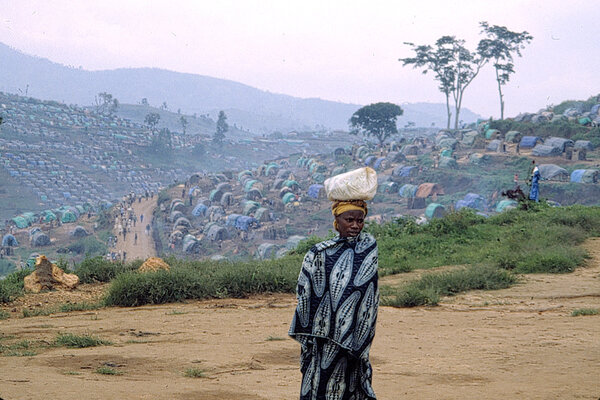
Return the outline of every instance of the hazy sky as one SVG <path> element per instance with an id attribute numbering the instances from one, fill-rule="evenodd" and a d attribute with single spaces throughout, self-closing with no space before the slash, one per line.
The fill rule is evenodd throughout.
<path id="1" fill-rule="evenodd" d="M 444 98 L 431 77 L 411 68 L 403 67 L 397 58 L 412 56 L 411 50 L 403 42 L 431 44 L 442 35 L 454 35 L 467 41 L 467 46 L 474 50 L 479 39 L 479 20 L 505 26 L 514 31 L 527 30 L 535 38 L 515 63 L 516 73 L 505 88 L 506 116 L 513 116 L 522 111 L 534 111 L 566 99 L 584 99 L 600 92 L 600 5 L 599 1 L 557 0 L 399 1 L 258 0 L 162 1 L 139 0 L 59 1 L 0 0 L 0 41 L 24 52 L 47 58 L 55 62 L 91 70 L 131 67 L 154 67 L 233 80 L 276 93 L 364 104 L 386 100 L 400 104 L 408 102 L 443 102 Z M 484 116 L 499 116 L 498 96 L 492 68 L 488 66 L 466 91 L 464 106 Z"/>

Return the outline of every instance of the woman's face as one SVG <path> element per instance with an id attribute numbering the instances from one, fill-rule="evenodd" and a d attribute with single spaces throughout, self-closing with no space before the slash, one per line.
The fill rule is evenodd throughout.
<path id="1" fill-rule="evenodd" d="M 340 237 L 355 237 L 359 235 L 362 230 L 364 226 L 364 212 L 357 210 L 350 210 L 352 211 L 347 211 L 335 217 L 337 224 Z"/>

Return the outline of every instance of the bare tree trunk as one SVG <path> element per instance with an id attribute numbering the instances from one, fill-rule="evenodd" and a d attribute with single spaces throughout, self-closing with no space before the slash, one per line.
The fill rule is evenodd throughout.
<path id="1" fill-rule="evenodd" d="M 496 79 L 498 84 L 498 88 L 500 101 L 501 114 L 500 119 L 503 120 L 504 118 L 504 104 L 503 95 L 501 87 L 502 87 L 500 77 L 499 79 L 498 70 L 497 68 L 495 69 L 496 73 Z"/>
<path id="2" fill-rule="evenodd" d="M 447 129 L 450 129 L 451 120 L 452 114 L 450 108 L 449 97 L 449 93 L 447 92 L 445 92 L 446 98 L 447 120 Z"/>

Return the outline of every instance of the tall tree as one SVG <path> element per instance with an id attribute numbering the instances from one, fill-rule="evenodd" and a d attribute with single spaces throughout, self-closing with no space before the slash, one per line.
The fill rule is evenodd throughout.
<path id="1" fill-rule="evenodd" d="M 186 133 L 186 129 L 188 125 L 188 121 L 185 116 L 182 115 L 179 120 L 179 121 L 181 125 L 183 130 L 183 134 L 185 135 Z"/>
<path id="2" fill-rule="evenodd" d="M 491 26 L 485 21 L 479 23 L 482 29 L 481 33 L 485 34 L 486 38 L 481 40 L 478 46 L 478 53 L 485 58 L 492 60 L 495 71 L 498 88 L 500 103 L 500 118 L 504 120 L 504 96 L 502 92 L 502 86 L 506 85 L 510 78 L 510 74 L 514 73 L 513 54 L 517 54 L 520 58 L 522 56 L 521 51 L 534 38 L 527 31 L 519 32 L 513 32 L 502 26 L 495 25 Z"/>
<path id="3" fill-rule="evenodd" d="M 221 109 L 218 116 L 218 120 L 216 126 L 216 131 L 213 139 L 215 143 L 221 146 L 224 138 L 225 138 L 225 134 L 229 129 L 229 127 L 226 121 L 227 117 L 225 113 Z"/>
<path id="4" fill-rule="evenodd" d="M 100 92 L 95 98 L 97 112 L 101 113 L 105 113 L 111 115 L 118 109 L 119 103 L 117 99 L 111 94 L 106 92 Z"/>
<path id="5" fill-rule="evenodd" d="M 349 124 L 351 128 L 350 134 L 362 134 L 368 137 L 372 136 L 376 137 L 381 148 L 386 139 L 393 135 L 398 133 L 396 122 L 398 117 L 403 114 L 402 108 L 395 104 L 384 102 L 379 102 L 365 106 L 356 111 L 349 120 Z"/>
<path id="6" fill-rule="evenodd" d="M 160 119 L 160 115 L 157 113 L 151 112 L 153 113 L 149 113 L 145 116 L 144 123 L 153 131 L 151 132 L 155 132 L 157 126 Z"/>
<path id="7" fill-rule="evenodd" d="M 416 67 L 425 68 L 425 73 L 430 70 L 434 72 L 436 80 L 440 81 L 440 90 L 446 94 L 448 115 L 450 115 L 448 98 L 452 97 L 454 105 L 454 129 L 458 129 L 460 112 L 464 95 L 466 89 L 479 73 L 481 69 L 488 59 L 482 56 L 477 52 L 472 52 L 465 47 L 465 41 L 452 36 L 444 36 L 436 41 L 435 48 L 425 45 L 418 46 L 408 43 L 416 53 L 416 57 L 400 59 L 404 65 L 412 65 Z"/>

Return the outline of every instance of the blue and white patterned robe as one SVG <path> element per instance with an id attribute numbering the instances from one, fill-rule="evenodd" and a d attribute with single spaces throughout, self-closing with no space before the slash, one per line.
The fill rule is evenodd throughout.
<path id="1" fill-rule="evenodd" d="M 290 329 L 289 334 L 301 344 L 301 370 L 303 375 L 300 400 L 325 399 L 329 400 L 370 399 L 376 398 L 371 386 L 372 370 L 369 360 L 369 352 L 374 335 L 379 301 L 378 278 L 378 251 L 375 239 L 369 233 L 362 233 L 356 238 L 334 238 L 320 243 L 312 247 L 304 258 L 298 281 L 297 292 L 298 303 Z"/>

